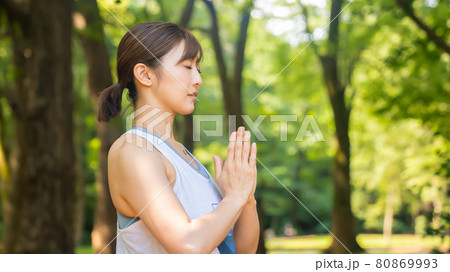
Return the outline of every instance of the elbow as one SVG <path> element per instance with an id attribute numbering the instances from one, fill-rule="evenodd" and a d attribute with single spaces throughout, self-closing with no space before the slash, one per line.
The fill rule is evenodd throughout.
<path id="1" fill-rule="evenodd" d="M 172 247 L 167 249 L 167 252 L 171 254 L 203 254 L 210 253 L 205 247 L 205 246 L 197 242 L 198 243 L 191 241 L 181 241 L 176 245 L 178 246 Z"/>
<path id="2" fill-rule="evenodd" d="M 201 241 L 200 239 L 196 241 L 187 241 L 183 243 L 183 248 L 185 253 L 188 254 L 208 254 L 212 252 L 213 250 L 214 249 L 209 249 L 204 241 Z"/>
<path id="3" fill-rule="evenodd" d="M 207 241 L 205 236 L 200 235 L 196 232 L 191 231 L 188 227 L 183 231 L 170 236 L 170 240 L 164 243 L 164 247 L 169 254 L 204 254 L 211 253 L 214 248 L 209 249 L 210 246 Z"/>

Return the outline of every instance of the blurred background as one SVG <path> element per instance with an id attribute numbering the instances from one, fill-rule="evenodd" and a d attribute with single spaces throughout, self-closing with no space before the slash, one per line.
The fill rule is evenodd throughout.
<path id="1" fill-rule="evenodd" d="M 96 103 L 99 92 L 115 82 L 116 47 L 127 29 L 139 23 L 151 21 L 170 21 L 189 28 L 199 40 L 204 50 L 204 59 L 201 64 L 203 82 L 194 114 L 224 115 L 224 131 L 228 132 L 227 115 L 235 115 L 237 125 L 247 125 L 240 116 L 245 113 L 254 121 L 261 115 L 267 115 L 259 127 L 267 141 L 258 141 L 258 184 L 256 195 L 261 226 L 259 253 L 445 253 L 449 251 L 450 89 L 450 2 L 446 0 L 353 0 L 253 0 L 172 0 L 100 0 L 0 0 L 0 253 L 115 253 L 116 217 L 107 186 L 106 158 L 109 147 L 126 129 L 125 117 L 132 109 L 124 110 L 123 116 L 108 124 L 96 122 Z M 203 133 L 200 142 L 192 142 L 192 116 L 176 116 L 176 136 L 213 174 L 212 155 L 226 156 L 227 133 L 222 137 L 206 137 Z M 313 116 L 326 141 L 317 141 L 314 135 L 295 140 L 306 115 Z M 297 121 L 290 121 L 283 131 L 279 122 L 270 122 L 269 115 L 297 115 Z M 214 129 L 215 124 L 204 122 L 201 129 Z M 123 109 L 129 104 L 124 91 Z M 285 142 L 279 139 L 282 133 L 287 134 Z"/>

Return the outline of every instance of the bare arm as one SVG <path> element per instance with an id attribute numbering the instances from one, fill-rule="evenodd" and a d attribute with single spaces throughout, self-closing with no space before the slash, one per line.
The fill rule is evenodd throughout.
<path id="1" fill-rule="evenodd" d="M 236 248 L 238 254 L 252 254 L 256 253 L 258 246 L 260 230 L 259 222 L 256 205 L 256 201 L 252 196 L 252 199 L 246 203 L 241 214 L 236 223 L 233 231 Z"/>

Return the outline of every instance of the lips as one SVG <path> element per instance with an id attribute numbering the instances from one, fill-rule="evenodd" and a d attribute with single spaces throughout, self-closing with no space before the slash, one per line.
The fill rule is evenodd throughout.
<path id="1" fill-rule="evenodd" d="M 198 92 L 194 92 L 189 94 L 187 95 L 190 96 L 196 97 L 198 94 Z"/>

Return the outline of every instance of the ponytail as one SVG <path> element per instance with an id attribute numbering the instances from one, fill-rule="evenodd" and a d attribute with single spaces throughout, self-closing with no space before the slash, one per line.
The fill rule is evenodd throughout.
<path id="1" fill-rule="evenodd" d="M 122 100 L 122 95 L 124 87 L 118 83 L 117 83 L 102 91 L 99 96 L 98 101 L 98 109 L 97 118 L 99 122 L 108 122 L 115 117 L 120 113 Z"/>

